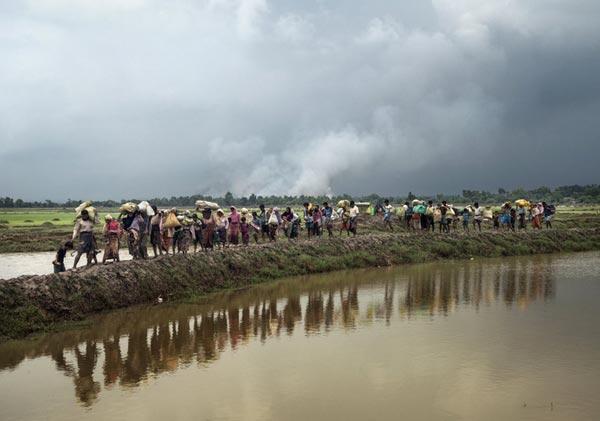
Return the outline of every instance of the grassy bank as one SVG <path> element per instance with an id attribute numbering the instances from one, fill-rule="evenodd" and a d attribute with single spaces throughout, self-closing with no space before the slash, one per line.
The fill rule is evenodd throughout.
<path id="1" fill-rule="evenodd" d="M 60 274 L 17 278 L 0 282 L 0 336 L 5 339 L 22 337 L 37 331 L 50 330 L 56 322 L 80 320 L 89 314 L 155 301 L 160 295 L 167 301 L 226 288 L 235 288 L 287 276 L 331 271 L 340 269 L 382 266 L 453 258 L 488 257 L 600 249 L 600 229 L 573 229 L 515 233 L 507 232 L 487 232 L 469 235 L 458 233 L 448 235 L 438 234 L 414 235 L 382 234 L 369 234 L 353 238 L 338 238 L 307 242 L 267 244 L 260 246 L 184 256 L 164 257 L 147 261 L 123 262 L 115 265 L 99 266 L 83 271 Z"/>

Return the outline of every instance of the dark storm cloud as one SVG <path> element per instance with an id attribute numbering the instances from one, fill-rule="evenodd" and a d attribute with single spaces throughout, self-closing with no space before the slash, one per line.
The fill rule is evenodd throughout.
<path id="1" fill-rule="evenodd" d="M 528 1 L 414 0 L 399 2 L 362 2 L 235 0 L 107 0 L 103 2 L 66 0 L 11 1 L 0 5 L 0 143 L 0 193 L 34 199 L 78 197 L 105 198 L 201 193 L 316 193 L 339 192 L 362 193 L 451 192 L 466 188 L 488 188 L 598 182 L 597 158 L 600 152 L 600 4 L 594 1 Z"/>

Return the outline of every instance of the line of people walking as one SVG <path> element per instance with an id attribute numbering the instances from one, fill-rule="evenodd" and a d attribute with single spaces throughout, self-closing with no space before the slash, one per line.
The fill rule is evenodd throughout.
<path id="1" fill-rule="evenodd" d="M 451 228 L 458 229 L 461 225 L 464 231 L 469 231 L 471 225 L 474 230 L 482 231 L 482 224 L 486 221 L 490 222 L 493 229 L 498 230 L 503 229 L 508 230 L 525 229 L 529 223 L 535 229 L 542 229 L 542 221 L 547 228 L 552 228 L 552 221 L 556 212 L 555 206 L 544 202 L 533 204 L 525 200 L 517 200 L 514 205 L 510 202 L 504 203 L 499 210 L 495 210 L 490 207 L 483 207 L 477 202 L 459 209 L 445 201 L 435 204 L 430 199 L 427 203 L 416 199 L 412 203 L 406 202 L 397 210 L 386 199 L 382 205 L 376 205 L 373 213 L 382 215 L 384 228 L 394 231 L 393 221 L 397 216 L 398 222 L 403 224 L 408 231 L 435 231 L 436 227 L 441 232 L 449 233 Z"/>
<path id="2" fill-rule="evenodd" d="M 242 207 L 240 211 L 232 205 L 227 214 L 215 204 L 204 202 L 194 212 L 189 210 L 181 212 L 176 208 L 161 210 L 144 201 L 139 204 L 127 203 L 121 206 L 120 215 L 115 218 L 109 214 L 105 215 L 102 233 L 104 243 L 103 264 L 119 261 L 120 242 L 125 236 L 129 253 L 134 260 L 149 259 L 148 249 L 150 244 L 154 256 L 204 251 L 241 245 L 248 246 L 252 240 L 256 243 L 263 241 L 275 242 L 280 234 L 289 240 L 296 240 L 304 229 L 307 238 L 320 237 L 327 233 L 328 237 L 334 237 L 334 221 L 339 221 L 339 235 L 357 235 L 359 210 L 354 201 L 344 200 L 339 202 L 336 210 L 326 202 L 321 205 L 303 203 L 301 216 L 291 207 L 286 207 L 283 212 L 277 207 L 266 208 L 262 203 L 254 212 Z M 71 240 L 64 242 L 58 250 L 54 263 L 55 272 L 65 271 L 64 260 L 68 250 L 72 249 L 75 242 L 79 238 L 73 268 L 76 268 L 82 256 L 86 256 L 88 266 L 98 263 L 97 256 L 100 252 L 94 230 L 98 217 L 96 210 L 87 201 L 79 209 Z"/>
<path id="3" fill-rule="evenodd" d="M 149 258 L 148 250 L 150 245 L 154 256 L 203 251 L 269 241 L 274 243 L 280 235 L 291 241 L 300 237 L 302 230 L 307 239 L 338 235 L 356 236 L 360 210 L 353 200 L 341 200 L 334 208 L 327 201 L 320 205 L 305 203 L 298 214 L 291 206 L 282 211 L 277 207 L 266 208 L 262 203 L 256 210 L 241 209 L 231 206 L 227 214 L 217 204 L 200 201 L 196 203 L 196 211 L 172 209 L 160 210 L 146 202 L 138 204 L 128 203 L 121 206 L 119 216 L 105 215 L 102 233 L 104 244 L 102 263 L 119 262 L 120 242 L 125 236 L 129 253 L 134 260 Z M 495 230 L 508 230 L 525 229 L 529 224 L 535 229 L 542 229 L 542 222 L 549 229 L 556 211 L 555 206 L 544 202 L 533 204 L 525 200 L 504 203 L 499 210 L 481 206 L 476 202 L 460 209 L 444 201 L 437 203 L 414 200 L 396 208 L 386 199 L 383 204 L 379 204 L 367 210 L 367 214 L 382 215 L 384 229 L 395 231 L 395 225 L 404 226 L 408 232 L 426 231 L 448 233 L 461 227 L 465 231 L 473 229 L 481 232 L 483 223 L 488 221 Z M 61 244 L 54 261 L 55 272 L 65 271 L 64 261 L 67 251 L 74 248 L 74 243 L 78 240 L 73 267 L 76 268 L 82 256 L 86 256 L 88 266 L 98 263 L 97 256 L 100 252 L 94 230 L 99 217 L 90 202 L 84 202 L 77 210 L 78 214 L 71 239 Z"/>

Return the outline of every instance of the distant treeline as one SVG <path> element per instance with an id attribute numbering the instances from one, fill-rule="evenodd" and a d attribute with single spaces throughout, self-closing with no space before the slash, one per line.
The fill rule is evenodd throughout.
<path id="1" fill-rule="evenodd" d="M 438 194 L 434 196 L 416 195 L 411 192 L 406 196 L 382 196 L 375 194 L 364 196 L 355 196 L 347 194 L 336 195 L 332 197 L 322 196 L 264 196 L 252 194 L 248 196 L 236 197 L 229 192 L 222 197 L 203 195 L 179 196 L 156 198 L 139 198 L 123 199 L 119 201 L 110 200 L 102 201 L 94 201 L 94 206 L 101 207 L 114 208 L 125 202 L 138 202 L 145 199 L 151 203 L 160 207 L 192 207 L 197 200 L 203 200 L 215 202 L 225 206 L 255 207 L 261 204 L 277 206 L 292 205 L 299 205 L 305 202 L 316 203 L 330 202 L 335 203 L 340 200 L 352 198 L 356 201 L 378 203 L 388 198 L 392 203 L 402 203 L 416 198 L 438 202 L 445 200 L 451 203 L 469 203 L 477 201 L 483 204 L 499 203 L 524 198 L 533 201 L 544 201 L 557 204 L 587 204 L 600 203 L 600 185 L 596 184 L 582 186 L 578 185 L 560 186 L 553 189 L 546 187 L 541 187 L 531 190 L 527 190 L 520 188 L 510 191 L 501 188 L 495 193 L 486 191 L 470 190 L 463 190 L 461 195 L 452 195 Z M 76 208 L 83 200 L 68 199 L 65 203 L 60 203 L 49 200 L 31 202 L 9 197 L 0 198 L 0 208 Z"/>

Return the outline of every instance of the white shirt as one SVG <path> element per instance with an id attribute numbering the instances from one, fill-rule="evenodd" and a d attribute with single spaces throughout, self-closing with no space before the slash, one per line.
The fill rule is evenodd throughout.
<path id="1" fill-rule="evenodd" d="M 350 209 L 350 218 L 353 218 L 358 216 L 359 212 L 359 210 L 357 206 L 356 205 Z"/>
<path id="2" fill-rule="evenodd" d="M 93 232 L 94 226 L 93 222 L 90 220 L 84 221 L 86 220 L 78 219 L 74 227 L 72 238 L 73 240 L 76 239 L 79 234 L 83 232 Z"/>

